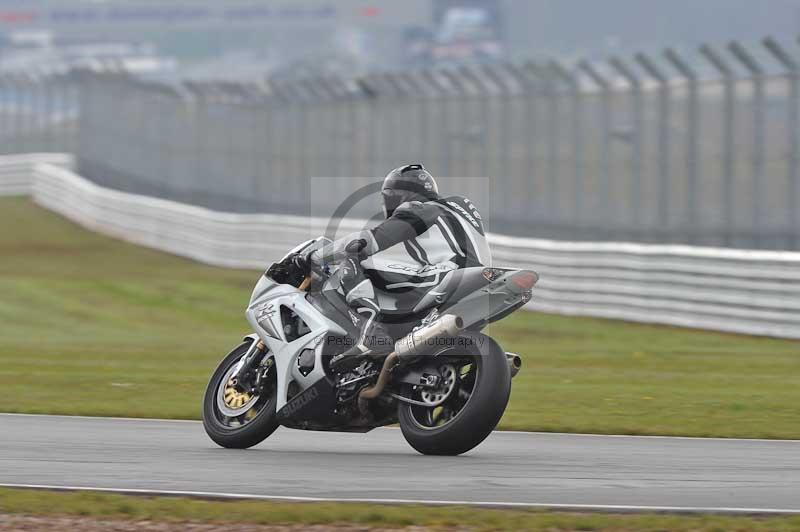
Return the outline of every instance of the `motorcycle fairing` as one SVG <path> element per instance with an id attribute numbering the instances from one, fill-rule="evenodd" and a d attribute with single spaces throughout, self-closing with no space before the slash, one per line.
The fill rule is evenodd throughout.
<path id="1" fill-rule="evenodd" d="M 276 409 L 280 410 L 287 402 L 288 383 L 296 382 L 301 393 L 326 375 L 322 360 L 324 340 L 331 336 L 343 337 L 348 333 L 334 321 L 323 314 L 306 300 L 306 293 L 288 285 L 280 285 L 266 277 L 262 277 L 253 293 L 253 297 L 246 311 L 247 320 L 267 347 L 274 358 L 277 375 L 277 398 Z M 286 338 L 284 318 L 280 310 L 283 306 L 301 318 L 309 331 L 296 339 Z M 300 370 L 297 359 L 304 349 L 314 350 L 314 368 L 305 375 Z"/>
<path id="2" fill-rule="evenodd" d="M 462 317 L 465 328 L 478 328 L 507 314 L 510 309 L 515 309 L 528 302 L 531 297 L 531 286 L 515 283 L 515 276 L 532 274 L 537 281 L 538 275 L 528 270 L 507 269 L 497 275 L 498 268 L 492 268 L 495 280 L 487 283 L 457 299 L 451 298 L 452 303 L 442 305 L 440 312 L 452 314 Z M 482 270 L 479 268 L 464 269 L 466 275 L 474 277 L 477 272 L 468 270 Z M 470 284 L 463 281 L 458 286 L 467 286 Z"/>
<path id="3" fill-rule="evenodd" d="M 329 421 L 335 414 L 336 398 L 335 386 L 330 378 L 325 377 L 318 380 L 294 396 L 281 408 L 277 412 L 278 420 L 285 425 L 294 422 L 306 423 L 316 421 L 324 423 Z"/>

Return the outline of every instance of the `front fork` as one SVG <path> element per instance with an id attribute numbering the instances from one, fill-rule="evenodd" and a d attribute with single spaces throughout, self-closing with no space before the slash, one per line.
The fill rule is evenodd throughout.
<path id="1" fill-rule="evenodd" d="M 232 377 L 233 383 L 237 390 L 241 392 L 254 393 L 260 382 L 260 373 L 254 380 L 252 369 L 259 366 L 263 357 L 266 352 L 266 345 L 260 340 L 254 340 L 243 358 L 243 362 L 237 371 Z"/>
<path id="2" fill-rule="evenodd" d="M 255 337 L 250 347 L 244 357 L 244 361 L 232 378 L 235 387 L 241 392 L 254 393 L 259 386 L 262 378 L 266 372 L 260 372 L 255 375 L 255 379 L 253 379 L 252 369 L 259 366 L 267 349 L 263 341 Z M 304 291 L 308 288 L 312 280 L 311 276 L 307 275 L 297 289 Z M 272 361 L 269 361 L 267 369 L 271 369 Z"/>

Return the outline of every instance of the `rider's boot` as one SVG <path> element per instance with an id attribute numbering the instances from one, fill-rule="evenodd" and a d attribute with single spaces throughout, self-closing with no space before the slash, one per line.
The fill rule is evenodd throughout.
<path id="1" fill-rule="evenodd" d="M 340 370 L 349 370 L 359 365 L 365 358 L 382 356 L 394 351 L 394 341 L 388 334 L 382 324 L 377 321 L 379 308 L 374 298 L 359 298 L 351 301 L 351 309 L 348 311 L 351 319 L 359 330 L 358 336 L 355 340 L 354 345 L 344 352 L 331 358 L 331 367 Z"/>

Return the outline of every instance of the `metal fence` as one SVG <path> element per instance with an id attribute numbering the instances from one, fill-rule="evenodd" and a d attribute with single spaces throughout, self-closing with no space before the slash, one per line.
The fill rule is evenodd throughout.
<path id="1" fill-rule="evenodd" d="M 80 172 L 101 184 L 234 212 L 318 213 L 314 197 L 339 201 L 341 190 L 354 190 L 403 163 L 421 161 L 442 180 L 444 190 L 470 196 L 487 216 L 491 231 L 527 236 L 589 240 L 622 240 L 800 250 L 799 98 L 800 72 L 794 51 L 770 38 L 755 47 L 734 42 L 724 46 L 703 45 L 694 55 L 667 50 L 662 53 L 566 65 L 555 60 L 510 64 L 488 64 L 364 76 L 250 84 L 219 82 L 164 84 L 110 72 L 77 74 L 80 120 L 77 154 Z M 350 215 L 365 216 L 373 206 L 357 207 Z M 476 185 L 472 176 L 488 176 L 489 186 Z M 12 135 L 21 146 L 29 135 Z M 26 106 L 43 112 L 43 102 Z M 327 182 L 313 177 L 339 177 Z"/>
<path id="2" fill-rule="evenodd" d="M 0 73 L 0 154 L 44 152 L 74 152 L 77 148 L 78 106 L 78 87 L 75 73 L 37 73 L 16 72 L 12 73 Z"/>

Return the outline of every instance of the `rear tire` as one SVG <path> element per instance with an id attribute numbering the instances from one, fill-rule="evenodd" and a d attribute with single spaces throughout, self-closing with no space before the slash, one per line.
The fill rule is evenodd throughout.
<path id="1" fill-rule="evenodd" d="M 502 417 L 509 399 L 511 384 L 510 372 L 504 352 L 492 338 L 479 333 L 462 333 L 474 340 L 476 346 L 480 346 L 480 353 L 469 353 L 477 369 L 471 393 L 466 402 L 450 421 L 441 426 L 426 426 L 420 420 L 420 414 L 424 412 L 424 408 L 401 402 L 398 407 L 398 415 L 402 433 L 409 444 L 420 453 L 428 455 L 459 455 L 472 449 L 481 443 L 494 429 Z M 443 360 L 452 355 L 444 354 L 438 357 Z"/>
<path id="2" fill-rule="evenodd" d="M 203 401 L 203 425 L 207 434 L 214 442 L 223 447 L 240 449 L 249 448 L 261 442 L 273 433 L 279 425 L 275 411 L 276 401 L 276 387 L 267 382 L 265 391 L 269 390 L 268 395 L 256 401 L 260 407 L 254 417 L 247 419 L 247 414 L 243 415 L 244 423 L 238 426 L 232 426 L 224 421 L 234 418 L 226 418 L 217 405 L 218 395 L 222 380 L 233 366 L 245 355 L 251 345 L 252 340 L 248 340 L 238 346 L 218 365 L 207 386 Z M 276 372 L 273 367 L 270 375 L 274 380 Z"/>

